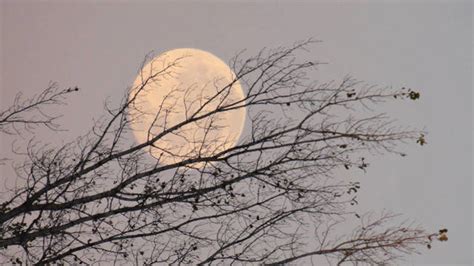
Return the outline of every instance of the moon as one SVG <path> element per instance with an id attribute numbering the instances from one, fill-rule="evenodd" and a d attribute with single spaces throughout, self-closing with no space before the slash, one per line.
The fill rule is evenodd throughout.
<path id="1" fill-rule="evenodd" d="M 202 50 L 189 48 L 180 48 L 165 52 L 150 60 L 139 72 L 128 95 L 129 103 L 129 117 L 133 134 L 138 143 L 143 143 L 158 138 L 152 145 L 147 146 L 150 154 L 163 165 L 178 163 L 184 160 L 194 158 L 205 158 L 235 146 L 243 130 L 246 114 L 244 92 L 235 74 L 226 63 L 211 53 Z M 193 165 L 202 167 L 205 163 L 197 163 Z"/>

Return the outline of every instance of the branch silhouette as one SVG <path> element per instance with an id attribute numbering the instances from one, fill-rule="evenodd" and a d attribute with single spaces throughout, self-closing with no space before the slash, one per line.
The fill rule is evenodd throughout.
<path id="1" fill-rule="evenodd" d="M 420 131 L 399 126 L 388 115 L 376 113 L 373 108 L 388 101 L 416 100 L 420 95 L 410 89 L 373 86 L 347 76 L 339 82 L 317 83 L 310 76 L 320 63 L 313 61 L 301 61 L 297 54 L 316 41 L 307 40 L 288 47 L 263 50 L 255 56 L 243 58 L 243 53 L 238 54 L 230 63 L 236 79 L 226 86 L 216 89 L 216 96 L 190 100 L 185 107 L 199 103 L 199 108 L 186 110 L 186 118 L 173 124 L 168 119 L 173 107 L 163 102 L 154 115 L 156 119 L 149 127 L 147 141 L 135 144 L 131 139 L 131 126 L 147 114 L 140 109 L 140 96 L 147 88 L 147 84 L 171 77 L 179 68 L 181 58 L 166 65 L 162 71 L 148 75 L 143 74 L 141 84 L 126 91 L 122 101 L 116 108 L 106 107 L 107 114 L 87 134 L 68 144 L 56 147 L 27 144 L 27 153 L 22 168 L 24 182 L 11 190 L 0 205 L 0 251 L 5 261 L 42 265 L 54 263 L 93 264 L 107 263 L 150 264 L 158 263 L 183 264 L 255 263 L 274 265 L 287 263 L 313 256 L 325 256 L 335 264 L 348 263 L 383 264 L 417 251 L 419 247 L 429 246 L 440 234 L 427 232 L 411 224 L 395 223 L 396 217 L 388 212 L 377 217 L 356 215 L 349 207 L 358 203 L 356 196 L 361 184 L 345 179 L 341 171 L 365 170 L 370 165 L 363 156 L 367 153 L 393 153 L 404 155 L 396 149 L 401 143 L 414 143 L 422 136 Z M 11 108 L 0 114 L 0 132 L 19 135 L 18 124 L 34 131 L 33 125 L 41 124 L 56 131 L 55 116 L 44 115 L 43 105 L 62 104 L 64 95 L 77 89 L 57 90 L 54 85 L 38 96 L 23 102 L 16 100 Z M 220 114 L 243 108 L 248 109 L 249 129 L 236 145 L 216 148 L 211 133 L 222 129 L 217 124 Z M 160 148 L 158 142 L 169 134 L 180 136 L 196 148 L 186 154 L 179 154 L 171 150 L 161 150 L 167 156 L 176 156 L 176 163 L 160 164 L 160 158 L 151 158 L 150 151 Z M 227 98 L 234 82 L 241 82 L 247 89 L 244 99 L 234 101 Z M 360 222 L 351 233 L 338 236 L 335 228 L 343 221 L 355 219 Z M 197 122 L 208 136 L 198 142 L 184 133 Z M 155 121 L 168 121 L 164 126 Z"/>

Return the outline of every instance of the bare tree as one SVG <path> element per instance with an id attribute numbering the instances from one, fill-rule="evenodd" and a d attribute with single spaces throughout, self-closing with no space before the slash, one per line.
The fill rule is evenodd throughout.
<path id="1" fill-rule="evenodd" d="M 20 135 L 22 131 L 27 131 L 31 132 L 38 126 L 44 126 L 55 131 L 59 129 L 59 125 L 54 121 L 61 116 L 48 114 L 43 111 L 45 106 L 50 105 L 57 105 L 64 104 L 65 95 L 79 90 L 77 87 L 63 90 L 59 90 L 56 83 L 51 83 L 46 89 L 39 94 L 28 99 L 23 99 L 23 95 L 21 93 L 17 94 L 12 105 L 5 110 L 0 112 L 0 134 Z"/>
<path id="2" fill-rule="evenodd" d="M 327 257 L 329 262 L 334 264 L 351 263 L 385 264 L 430 245 L 433 240 L 447 240 L 446 229 L 432 234 L 410 223 L 397 223 L 395 215 L 384 213 L 377 217 L 368 214 L 360 215 L 351 210 L 351 205 L 357 204 L 356 194 L 361 184 L 343 177 L 342 171 L 365 170 L 369 164 L 363 156 L 367 153 L 394 153 L 404 155 L 396 149 L 403 142 L 425 144 L 423 132 L 399 126 L 386 115 L 373 112 L 372 108 L 387 101 L 417 100 L 419 93 L 410 89 L 373 86 L 348 77 L 338 82 L 317 83 L 310 79 L 312 72 L 319 64 L 313 61 L 300 61 L 295 55 L 311 44 L 311 40 L 289 47 L 263 51 L 245 60 L 240 53 L 231 62 L 237 80 L 246 86 L 246 94 L 243 100 L 229 101 L 226 97 L 233 84 L 218 89 L 214 97 L 199 100 L 202 106 L 216 100 L 220 102 L 209 109 L 199 108 L 177 123 L 167 125 L 149 136 L 146 141 L 137 144 L 130 140 L 131 126 L 140 116 L 130 116 L 131 111 L 139 110 L 138 98 L 149 82 L 159 81 L 179 66 L 179 62 L 170 62 L 164 70 L 145 78 L 140 86 L 128 90 L 117 108 L 106 107 L 108 114 L 93 127 L 90 133 L 60 147 L 27 143 L 24 163 L 16 171 L 23 182 L 3 195 L 0 207 L 0 253 L 5 262 L 43 265 L 53 263 L 93 264 L 110 263 L 148 265 L 157 263 L 180 264 L 282 264 L 313 256 Z M 236 145 L 212 152 L 199 150 L 180 158 L 176 163 L 160 164 L 159 159 L 150 158 L 149 149 L 157 148 L 155 144 L 169 134 L 179 135 L 189 124 L 208 121 L 219 114 L 242 108 L 248 109 L 250 128 Z M 0 131 L 9 134 L 18 134 L 18 124 L 32 130 L 31 125 L 40 124 L 55 129 L 55 117 L 43 113 L 44 105 L 60 103 L 66 94 L 77 89 L 58 90 L 54 86 L 28 102 L 16 101 L 11 108 L 0 114 Z M 350 233 L 341 233 L 339 225 L 354 220 L 357 224 Z M 209 131 L 220 129 L 213 123 L 203 123 Z M 161 109 L 156 115 L 165 118 L 170 113 Z M 207 139 L 203 139 L 200 147 L 210 147 Z"/>

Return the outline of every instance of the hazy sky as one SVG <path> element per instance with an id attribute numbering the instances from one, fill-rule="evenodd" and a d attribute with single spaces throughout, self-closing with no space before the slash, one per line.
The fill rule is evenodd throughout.
<path id="1" fill-rule="evenodd" d="M 1 1 L 0 108 L 7 106 L 18 91 L 28 94 L 39 92 L 51 81 L 57 81 L 61 87 L 78 86 L 84 90 L 70 98 L 68 106 L 61 107 L 65 117 L 61 121 L 68 131 L 63 135 L 70 138 L 85 133 L 102 111 L 103 103 L 108 96 L 111 102 L 119 100 L 125 88 L 131 84 L 145 55 L 152 50 L 158 53 L 174 48 L 189 47 L 206 50 L 227 61 L 237 52 L 245 48 L 253 53 L 264 47 L 287 45 L 312 37 L 324 41 L 312 46 L 308 56 L 330 63 L 320 68 L 314 78 L 324 82 L 348 74 L 371 83 L 415 88 L 421 92 L 421 101 L 388 106 L 388 111 L 403 124 L 416 126 L 428 131 L 427 146 L 407 145 L 404 149 L 409 155 L 404 158 L 391 155 L 373 160 L 367 174 L 357 174 L 362 184 L 360 199 L 361 210 L 389 210 L 400 212 L 433 230 L 446 226 L 449 230 L 449 242 L 437 243 L 431 251 L 425 250 L 423 255 L 410 257 L 407 264 L 472 265 L 472 216 L 473 212 L 472 193 L 472 6 L 470 1 L 419 2 L 373 2 L 261 1 L 255 4 L 248 1 L 232 1 L 226 4 L 215 1 L 207 1 L 184 3 L 161 2 L 91 1 Z M 0 137 L 1 150 L 10 150 L 10 144 L 5 137 Z"/>

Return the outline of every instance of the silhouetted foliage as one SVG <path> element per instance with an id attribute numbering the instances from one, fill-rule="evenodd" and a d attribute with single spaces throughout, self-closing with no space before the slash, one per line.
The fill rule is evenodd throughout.
<path id="1" fill-rule="evenodd" d="M 333 264 L 352 263 L 384 264 L 416 251 L 420 247 L 431 247 L 433 240 L 447 240 L 447 230 L 430 233 L 409 223 L 398 223 L 395 215 L 383 213 L 379 216 L 355 213 L 350 206 L 358 204 L 357 195 L 362 183 L 348 179 L 344 173 L 367 169 L 369 165 L 363 153 L 395 153 L 404 156 L 396 147 L 403 142 L 426 144 L 423 132 L 400 127 L 384 114 L 370 113 L 372 107 L 388 101 L 418 99 L 421 95 L 413 90 L 374 86 L 347 77 L 338 82 L 317 83 L 311 77 L 319 62 L 301 60 L 295 54 L 304 50 L 313 41 L 306 41 L 287 48 L 265 50 L 244 60 L 241 53 L 230 62 L 238 80 L 246 87 L 245 101 L 225 103 L 204 114 L 192 114 L 178 124 L 168 126 L 142 143 L 134 143 L 130 137 L 131 126 L 139 118 L 128 115 L 136 105 L 129 93 L 140 94 L 148 82 L 161 79 L 166 73 L 157 73 L 144 80 L 139 88 L 130 88 L 117 108 L 107 108 L 108 114 L 95 125 L 89 133 L 68 144 L 57 147 L 27 143 L 25 160 L 18 172 L 18 185 L 2 195 L 0 206 L 0 252 L 4 262 L 43 265 L 53 263 L 79 264 L 112 263 L 147 265 L 156 263 L 179 264 L 218 264 L 241 263 L 282 264 L 313 256 L 325 256 Z M 236 145 L 215 153 L 192 153 L 175 163 L 162 164 L 148 153 L 159 139 L 168 134 L 178 134 L 190 124 L 238 108 L 248 108 L 249 129 Z M 0 132 L 20 135 L 20 127 L 31 131 L 38 123 L 55 130 L 57 116 L 45 115 L 43 105 L 63 103 L 63 96 L 78 89 L 59 90 L 53 85 L 38 96 L 26 101 L 16 100 L 11 108 L 0 114 Z M 350 233 L 341 231 L 338 226 L 353 220 L 357 224 Z M 229 85 L 215 92 L 224 96 Z M 209 123 L 209 130 L 220 130 Z M 175 67 L 171 62 L 168 71 Z"/>

